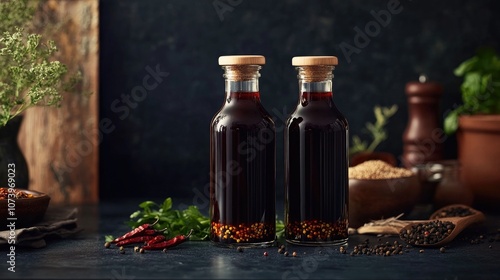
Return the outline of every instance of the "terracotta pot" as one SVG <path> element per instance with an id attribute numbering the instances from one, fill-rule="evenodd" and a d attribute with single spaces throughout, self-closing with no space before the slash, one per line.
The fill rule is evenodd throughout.
<path id="1" fill-rule="evenodd" d="M 393 166 L 396 166 L 397 162 L 397 161 L 394 155 L 390 153 L 384 152 L 361 152 L 353 155 L 350 160 L 350 166 L 355 166 L 365 161 L 372 160 L 381 160 Z"/>
<path id="2" fill-rule="evenodd" d="M 457 136 L 459 161 L 462 167 L 462 178 L 465 186 L 472 190 L 474 194 L 474 204 L 479 208 L 487 208 L 493 210 L 500 211 L 498 205 L 500 202 L 500 115 L 473 115 L 471 116 L 461 116 L 459 119 L 459 128 Z"/>

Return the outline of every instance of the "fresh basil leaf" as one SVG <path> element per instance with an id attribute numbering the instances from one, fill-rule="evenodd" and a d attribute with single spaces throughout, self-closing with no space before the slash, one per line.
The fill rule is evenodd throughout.
<path id="1" fill-rule="evenodd" d="M 105 242 L 112 242 L 115 238 L 111 235 L 105 235 Z"/>
<path id="2" fill-rule="evenodd" d="M 455 133 L 458 128 L 458 117 L 461 110 L 457 108 L 457 109 L 454 110 L 447 115 L 444 121 L 444 130 L 446 134 L 450 135 L 454 133 Z"/>
<path id="3" fill-rule="evenodd" d="M 139 204 L 140 209 L 141 208 L 149 210 L 151 208 L 157 206 L 157 204 L 155 202 L 151 201 L 145 201 Z"/>
<path id="4" fill-rule="evenodd" d="M 165 211 L 165 212 L 171 209 L 172 207 L 172 199 L 169 197 L 163 202 L 162 207 L 163 211 Z"/>

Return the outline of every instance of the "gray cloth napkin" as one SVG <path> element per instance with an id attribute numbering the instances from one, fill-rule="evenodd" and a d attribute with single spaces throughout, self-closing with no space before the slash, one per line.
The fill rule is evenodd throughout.
<path id="1" fill-rule="evenodd" d="M 63 238 L 70 236 L 82 230 L 77 227 L 77 208 L 51 208 L 49 207 L 42 221 L 30 227 L 16 229 L 16 246 L 20 246 L 36 248 L 46 247 L 45 237 L 56 236 Z M 9 230 L 0 231 L 0 246 L 8 244 Z"/>

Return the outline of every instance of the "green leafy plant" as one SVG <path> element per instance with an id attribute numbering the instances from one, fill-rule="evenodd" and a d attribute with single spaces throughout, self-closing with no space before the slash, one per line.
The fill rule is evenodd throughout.
<path id="1" fill-rule="evenodd" d="M 134 212 L 130 216 L 130 220 L 126 223 L 132 228 L 136 228 L 141 225 L 147 223 L 151 224 L 158 220 L 158 222 L 154 225 L 154 229 L 161 230 L 167 229 L 164 232 L 167 238 L 172 238 L 178 235 L 185 234 L 193 230 L 190 240 L 208 240 L 210 231 L 210 218 L 202 214 L 196 206 L 192 205 L 183 210 L 176 210 L 172 208 L 173 205 L 172 198 L 168 197 L 160 204 L 150 201 L 145 201 L 139 204 L 140 209 Z M 276 232 L 277 238 L 284 238 L 284 221 L 276 219 Z M 106 241 L 111 241 L 115 238 L 110 235 L 105 236 Z"/>
<path id="2" fill-rule="evenodd" d="M 446 133 L 449 134 L 456 132 L 458 125 L 458 119 L 460 115 L 471 114 L 500 114 L 500 58 L 494 49 L 487 48 L 479 49 L 475 56 L 462 62 L 454 71 L 455 76 L 464 78 L 463 82 L 460 87 L 462 96 L 463 105 L 456 108 L 447 114 L 444 121 L 444 128 Z"/>
<path id="3" fill-rule="evenodd" d="M 177 235 L 186 234 L 191 230 L 194 230 L 190 238 L 192 240 L 204 240 L 208 239 L 210 227 L 210 222 L 209 218 L 203 215 L 196 206 L 192 205 L 183 210 L 176 210 L 172 208 L 172 200 L 169 196 L 162 204 L 158 204 L 152 201 L 145 201 L 139 204 L 140 209 L 134 212 L 130 216 L 130 221 L 127 223 L 130 227 L 135 228 L 143 224 L 148 223 L 153 224 L 158 218 L 158 221 L 154 228 L 159 230 L 166 229 L 165 234 L 167 237 L 172 238 Z"/>
<path id="4" fill-rule="evenodd" d="M 360 152 L 373 152 L 379 144 L 386 140 L 388 136 L 384 126 L 387 124 L 389 118 L 393 116 L 398 110 L 398 105 L 393 105 L 390 107 L 383 107 L 376 105 L 373 110 L 375 118 L 375 123 L 366 122 L 365 129 L 370 135 L 373 141 L 368 145 L 367 141 L 362 141 L 358 135 L 354 135 L 352 138 L 353 144 L 349 150 L 349 154 L 353 155 Z"/>
<path id="5" fill-rule="evenodd" d="M 23 0 L 0 0 L 0 121 L 0 126 L 5 126 L 9 121 L 29 108 L 35 106 L 60 106 L 62 99 L 62 93 L 71 90 L 81 78 L 79 73 L 67 78 L 67 67 L 59 61 L 53 59 L 53 54 L 58 51 L 55 42 L 50 40 L 44 41 L 41 34 L 31 33 L 26 31 L 34 13 L 33 1 Z"/>

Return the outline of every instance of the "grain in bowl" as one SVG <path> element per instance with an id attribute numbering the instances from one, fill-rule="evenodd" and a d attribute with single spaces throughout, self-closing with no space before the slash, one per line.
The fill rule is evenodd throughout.
<path id="1" fill-rule="evenodd" d="M 414 176 L 413 172 L 407 169 L 403 168 L 394 167 L 387 163 L 383 161 L 379 160 L 370 160 L 362 163 L 353 167 L 349 167 L 349 179 L 389 179 L 407 177 Z"/>

